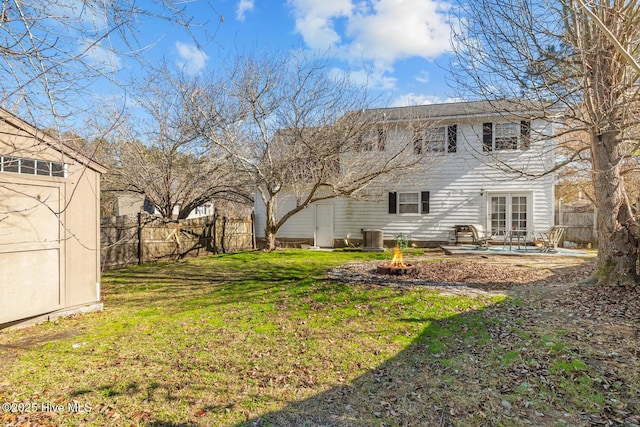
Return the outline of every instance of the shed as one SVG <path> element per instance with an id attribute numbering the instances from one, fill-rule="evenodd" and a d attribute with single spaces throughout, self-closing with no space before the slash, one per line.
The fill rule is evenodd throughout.
<path id="1" fill-rule="evenodd" d="M 0 293 L 0 328 L 26 323 L 49 320 L 62 315 L 103 309 L 100 299 L 100 238 L 99 227 L 100 205 L 100 177 L 106 168 L 5 110 L 0 109 Z"/>

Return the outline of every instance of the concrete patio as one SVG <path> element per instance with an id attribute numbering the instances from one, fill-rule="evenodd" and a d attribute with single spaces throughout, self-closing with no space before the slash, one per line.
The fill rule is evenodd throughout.
<path id="1" fill-rule="evenodd" d="M 479 248 L 472 244 L 466 245 L 445 245 L 441 247 L 447 255 L 466 254 L 479 254 L 504 255 L 531 256 L 565 256 L 594 257 L 598 254 L 596 250 L 582 250 L 562 248 L 558 248 L 554 251 L 550 252 L 542 252 L 536 246 L 512 245 L 513 246 L 499 244 L 493 245 L 489 245 L 488 249 Z"/>

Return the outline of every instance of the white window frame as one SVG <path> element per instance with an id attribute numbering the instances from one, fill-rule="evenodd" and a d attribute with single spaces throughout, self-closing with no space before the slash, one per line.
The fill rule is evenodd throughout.
<path id="1" fill-rule="evenodd" d="M 483 123 L 483 151 L 498 152 L 506 152 L 521 151 L 529 149 L 531 144 L 530 134 L 531 132 L 531 122 L 523 120 L 519 122 L 506 122 L 508 121 L 499 122 Z M 490 146 L 488 141 L 484 125 L 491 124 L 491 139 Z M 527 127 L 523 128 L 525 122 Z"/>
<path id="2" fill-rule="evenodd" d="M 486 227 L 492 234 L 492 236 L 502 238 L 505 232 L 513 229 L 514 221 L 513 202 L 515 197 L 525 197 L 526 209 L 525 215 L 526 217 L 526 228 L 518 230 L 531 233 L 535 231 L 533 227 L 533 192 L 521 191 L 519 192 L 489 192 L 487 195 L 487 222 Z M 492 225 L 492 197 L 505 197 L 506 208 L 505 215 L 505 228 L 498 233 L 493 232 L 495 231 Z"/>
<path id="3" fill-rule="evenodd" d="M 438 153 L 446 153 L 448 146 L 448 126 L 442 126 L 438 127 L 428 128 L 417 132 L 414 136 L 413 143 L 414 154 L 422 154 L 423 152 Z"/>
<path id="4" fill-rule="evenodd" d="M 21 174 L 23 175 L 43 177 L 66 178 L 68 176 L 66 163 L 26 158 L 12 156 L 0 156 L 0 172 Z M 6 170 L 5 165 L 7 161 L 16 162 L 12 164 L 12 169 L 17 165 L 17 170 Z M 23 164 L 27 162 L 33 162 L 33 164 L 23 169 Z M 46 165 L 47 167 L 43 169 L 42 165 Z"/>
<path id="5" fill-rule="evenodd" d="M 520 149 L 521 140 L 520 142 L 521 125 L 520 123 L 506 122 L 499 122 L 493 124 L 493 147 L 495 151 L 511 151 Z"/>
<path id="6" fill-rule="evenodd" d="M 447 147 L 448 135 L 447 126 L 441 126 L 443 127 L 432 128 L 425 130 L 424 135 L 424 144 L 426 152 L 433 152 L 444 153 Z"/>
<path id="7" fill-rule="evenodd" d="M 383 127 L 378 127 L 366 131 L 363 136 L 363 143 L 362 147 L 363 151 L 369 152 L 378 151 L 385 151 L 386 147 L 387 139 L 387 130 Z"/>
<path id="8" fill-rule="evenodd" d="M 398 215 L 421 216 L 421 204 L 422 203 L 420 191 L 398 191 L 397 194 L 397 211 Z M 415 212 L 403 212 L 403 207 L 407 207 L 414 205 L 416 208 Z M 415 200 L 402 200 L 404 195 L 405 199 L 408 196 L 415 196 Z"/>

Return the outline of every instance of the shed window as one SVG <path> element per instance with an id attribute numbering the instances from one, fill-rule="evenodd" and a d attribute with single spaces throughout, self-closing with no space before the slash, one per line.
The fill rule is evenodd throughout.
<path id="1" fill-rule="evenodd" d="M 40 160 L 37 161 L 36 174 L 38 175 L 47 176 L 51 176 L 51 162 L 44 161 Z"/>
<path id="2" fill-rule="evenodd" d="M 14 157 L 13 157 L 6 156 L 2 157 L 2 171 L 4 172 L 19 173 L 20 168 L 19 167 L 19 160 L 21 159 Z"/>
<path id="3" fill-rule="evenodd" d="M 2 156 L 0 163 L 0 172 L 15 173 L 26 175 L 50 176 L 57 177 L 65 177 L 65 165 L 61 162 L 55 162 L 10 156 Z"/>
<path id="4" fill-rule="evenodd" d="M 51 164 L 51 176 L 56 177 L 64 177 L 65 175 L 65 166 L 63 163 L 53 162 Z"/>
<path id="5" fill-rule="evenodd" d="M 20 172 L 21 174 L 34 175 L 36 170 L 35 167 L 36 161 L 31 159 L 21 159 L 20 166 Z"/>

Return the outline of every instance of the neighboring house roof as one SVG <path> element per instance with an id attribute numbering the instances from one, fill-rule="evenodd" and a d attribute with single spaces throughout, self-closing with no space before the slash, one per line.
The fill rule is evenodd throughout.
<path id="1" fill-rule="evenodd" d="M 10 125 L 30 135 L 40 143 L 44 144 L 72 159 L 93 170 L 100 173 L 104 173 L 108 170 L 107 167 L 81 153 L 75 149 L 58 140 L 53 138 L 35 126 L 18 117 L 4 109 L 0 107 L 0 119 Z"/>

